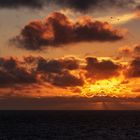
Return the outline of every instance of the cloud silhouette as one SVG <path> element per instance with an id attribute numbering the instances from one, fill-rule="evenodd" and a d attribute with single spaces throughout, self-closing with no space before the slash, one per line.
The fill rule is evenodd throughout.
<path id="1" fill-rule="evenodd" d="M 80 69 L 79 68 L 79 63 L 77 59 L 73 57 L 69 57 L 60 59 L 55 59 L 49 60 L 45 59 L 42 57 L 35 57 L 29 56 L 27 57 L 26 57 L 22 60 L 18 60 L 14 58 L 0 58 L 0 87 L 9 87 L 21 85 L 21 86 L 25 86 L 34 84 L 38 84 L 41 82 L 45 83 L 49 83 L 55 86 L 58 86 L 63 88 L 67 87 L 71 87 L 82 86 L 84 83 L 82 77 L 71 74 L 70 70 L 71 71 Z"/>
<path id="2" fill-rule="evenodd" d="M 120 64 L 116 64 L 112 61 L 110 60 L 104 60 L 100 61 L 96 58 L 91 57 L 87 57 L 86 59 L 87 63 L 86 68 L 85 68 L 87 72 L 86 75 L 87 78 L 90 78 L 94 80 L 105 79 L 110 78 L 116 76 L 120 75 L 119 74 L 120 68 L 121 70 L 121 66 Z"/>
<path id="3" fill-rule="evenodd" d="M 79 63 L 77 59 L 73 57 L 67 57 L 69 58 L 57 59 L 47 60 L 43 59 L 43 58 L 38 61 L 38 65 L 37 70 L 42 72 L 55 73 L 60 73 L 66 70 L 74 70 L 79 68 Z"/>
<path id="4" fill-rule="evenodd" d="M 104 0 L 106 1 L 100 0 L 67 0 L 1 0 L 0 3 L 0 7 L 3 8 L 21 8 L 25 7 L 30 8 L 34 8 L 38 9 L 40 8 L 47 7 L 52 4 L 58 6 L 62 8 L 68 8 L 76 10 L 82 12 L 86 12 L 90 10 L 94 10 L 101 9 L 99 10 L 106 9 L 107 9 L 111 7 L 122 8 L 131 8 L 138 4 L 137 3 L 135 0 Z"/>
<path id="5" fill-rule="evenodd" d="M 106 22 L 94 21 L 92 18 L 88 17 L 84 17 L 75 21 L 73 21 L 65 15 L 61 13 L 57 12 L 55 12 L 51 14 L 43 21 L 40 20 L 31 22 L 23 28 L 21 32 L 18 36 L 11 40 L 11 42 L 15 44 L 19 47 L 29 50 L 39 50 L 50 47 L 56 48 L 54 47 L 60 47 L 64 45 L 72 43 L 85 42 L 91 42 L 95 41 L 104 42 L 109 41 L 111 42 L 120 40 L 124 38 L 124 34 L 122 30 L 116 29 L 113 28 L 110 24 Z"/>
<path id="6" fill-rule="evenodd" d="M 139 78 L 140 76 L 140 57 L 138 57 L 133 60 L 132 61 L 128 67 L 127 71 L 126 72 L 126 76 L 129 78 Z"/>
<path id="7" fill-rule="evenodd" d="M 20 66 L 19 65 L 17 60 L 13 58 L 6 59 L 4 58 L 0 58 L 0 86 L 2 87 L 7 86 L 5 87 L 10 86 L 12 86 L 22 84 L 26 84 L 24 85 L 29 84 L 35 83 L 37 82 L 36 75 L 32 72 L 28 72 L 24 67 Z"/>

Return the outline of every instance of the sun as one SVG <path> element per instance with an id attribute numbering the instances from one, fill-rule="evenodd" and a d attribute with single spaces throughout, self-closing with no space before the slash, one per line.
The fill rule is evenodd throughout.
<path id="1" fill-rule="evenodd" d="M 121 96 L 122 91 L 126 90 L 126 87 L 120 83 L 122 82 L 121 79 L 117 79 L 113 78 L 112 79 L 106 80 L 100 80 L 94 83 L 88 83 L 85 85 L 84 86 L 82 90 L 82 95 L 86 96 L 87 97 L 102 96 L 114 96 L 118 97 Z"/>

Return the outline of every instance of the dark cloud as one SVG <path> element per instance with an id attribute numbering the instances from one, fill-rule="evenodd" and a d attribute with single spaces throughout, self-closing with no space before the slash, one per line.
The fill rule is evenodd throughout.
<path id="1" fill-rule="evenodd" d="M 119 75 L 119 71 L 121 67 L 120 65 L 116 64 L 110 60 L 105 60 L 99 61 L 95 58 L 91 57 L 87 57 L 86 59 L 87 63 L 86 69 L 87 71 L 86 75 L 87 77 L 92 79 L 95 80 L 101 79 L 105 79 L 115 76 Z"/>
<path id="2" fill-rule="evenodd" d="M 41 72 L 50 73 L 61 73 L 63 68 L 61 62 L 60 62 L 56 60 L 52 60 L 48 61 L 44 59 L 41 59 L 38 63 L 38 65 L 37 70 Z"/>
<path id="3" fill-rule="evenodd" d="M 140 45 L 136 45 L 134 48 L 134 53 L 136 56 L 140 56 Z"/>
<path id="4" fill-rule="evenodd" d="M 50 15 L 43 21 L 34 21 L 25 26 L 22 30 L 20 35 L 19 35 L 10 41 L 15 44 L 19 47 L 29 50 L 40 50 L 44 48 L 53 47 L 59 47 L 66 44 L 82 42 L 88 42 L 97 41 L 102 42 L 109 41 L 111 42 L 120 40 L 124 38 L 123 33 L 121 30 L 117 29 L 113 29 L 111 25 L 109 23 L 105 22 L 95 21 L 89 17 L 90 18 L 84 17 L 82 18 L 74 22 L 75 21 L 73 21 L 63 14 L 58 12 L 55 12 Z"/>
<path id="5" fill-rule="evenodd" d="M 17 60 L 12 58 L 7 59 L 1 58 L 0 59 L 0 86 L 12 86 L 20 84 L 28 84 L 35 83 L 37 82 L 36 75 L 35 77 L 34 73 L 29 72 L 23 67 L 19 66 Z"/>
<path id="6" fill-rule="evenodd" d="M 55 73 L 61 73 L 66 70 L 74 70 L 79 68 L 79 63 L 77 59 L 73 57 L 68 57 L 70 58 L 59 59 L 47 60 L 43 59 L 43 58 L 38 61 L 38 65 L 37 70 L 42 72 Z"/>
<path id="7" fill-rule="evenodd" d="M 100 0 L 1 0 L 0 3 L 0 7 L 3 8 L 14 8 L 21 7 L 36 8 L 40 8 L 47 7 L 52 4 L 58 6 L 60 6 L 62 8 L 68 8 L 83 12 L 87 12 L 85 11 L 100 9 L 100 10 L 105 9 L 112 8 L 110 7 L 117 8 L 131 8 L 136 4 L 135 0 L 104 0 L 106 1 Z"/>
<path id="8" fill-rule="evenodd" d="M 71 74 L 70 73 L 71 70 L 78 70 L 79 68 L 79 64 L 78 60 L 75 59 L 77 58 L 71 57 L 63 59 L 48 60 L 42 59 L 38 62 L 37 71 L 44 73 L 46 75 L 43 75 L 43 79 L 48 82 L 56 86 L 63 87 L 82 86 L 84 83 L 84 82 L 82 78 L 79 78 Z"/>
<path id="9" fill-rule="evenodd" d="M 36 57 L 28 56 L 30 57 L 25 57 L 24 59 L 19 61 L 13 58 L 7 58 L 9 59 L 1 58 L 0 59 L 0 87 L 9 87 L 19 85 L 29 85 L 33 84 L 38 83 L 41 81 L 45 83 L 46 82 L 51 84 L 55 86 L 58 86 L 63 88 L 68 87 L 82 86 L 84 83 L 82 78 L 78 76 L 76 76 L 70 73 L 73 70 L 78 70 L 79 68 L 79 63 L 77 59 L 73 57 L 64 58 L 60 59 L 56 59 L 48 60 L 41 57 Z"/>
<path id="10" fill-rule="evenodd" d="M 140 76 L 140 57 L 138 57 L 134 59 L 129 66 L 126 73 L 126 76 L 130 78 L 139 78 Z"/>
<path id="11" fill-rule="evenodd" d="M 39 61 L 43 59 L 43 58 L 39 56 L 40 57 L 27 56 L 25 57 L 24 58 L 24 62 L 22 62 L 29 65 L 33 65 L 34 63 L 34 65 L 38 63 Z"/>
<path id="12" fill-rule="evenodd" d="M 91 10 L 95 10 L 99 9 L 101 10 L 114 7 L 115 9 L 115 7 L 118 8 L 132 8 L 132 6 L 136 4 L 135 0 L 116 0 L 118 1 L 114 0 L 104 0 L 106 1 L 100 0 L 85 0 L 87 1 L 83 0 L 60 0 L 62 1 L 58 0 L 54 0 L 57 4 L 70 8 L 80 11 L 85 12 Z"/>
<path id="13" fill-rule="evenodd" d="M 139 4 L 136 6 L 136 10 L 139 11 L 140 9 L 140 4 Z"/>
<path id="14" fill-rule="evenodd" d="M 46 1 L 44 0 L 1 0 L 0 3 L 0 7 L 3 8 L 18 8 L 22 7 L 33 8 L 41 8 L 42 7 L 44 2 Z"/>
<path id="15" fill-rule="evenodd" d="M 4 59 L 6 58 L 0 58 L 0 86 L 3 87 L 13 86 L 26 84 L 30 85 L 41 82 L 46 83 L 63 88 L 72 87 L 83 86 L 85 81 L 84 77 L 89 78 L 95 81 L 95 80 L 104 79 L 119 75 L 120 65 L 116 64 L 110 60 L 106 60 L 98 61 L 97 58 L 90 57 L 86 58 L 86 62 L 83 66 L 84 61 L 74 57 L 67 57 L 56 59 L 45 59 L 42 57 L 37 57 L 27 56 L 29 57 L 24 57 L 24 59 L 23 60 L 19 60 L 12 58 Z"/>
<path id="16" fill-rule="evenodd" d="M 79 86 L 83 86 L 84 82 L 82 78 L 79 78 L 71 74 L 67 71 L 68 72 L 64 72 L 60 74 L 49 74 L 48 78 L 47 76 L 47 82 L 48 80 L 51 84 L 61 87 L 72 87 Z"/>
<path id="17" fill-rule="evenodd" d="M 83 86 L 87 80 L 94 82 L 99 80 L 108 79 L 114 77 L 120 76 L 120 74 L 124 74 L 125 77 L 126 75 L 126 81 L 125 78 L 122 84 L 127 84 L 128 82 L 127 78 L 135 78 L 140 77 L 140 58 L 138 57 L 134 59 L 131 63 L 125 66 L 122 64 L 113 62 L 113 60 L 99 60 L 96 58 L 92 57 L 88 57 L 82 60 L 74 57 L 67 57 L 56 59 L 46 59 L 42 57 L 34 57 L 30 56 L 28 57 L 23 57 L 25 58 L 20 60 L 13 58 L 0 58 L 0 87 L 9 87 L 19 85 L 23 86 L 43 83 L 48 84 L 62 88 L 67 88 Z"/>
<path id="18" fill-rule="evenodd" d="M 47 81 L 52 84 L 58 86 L 66 87 L 69 86 L 81 86 L 84 84 L 84 80 L 83 75 L 82 77 L 79 71 L 78 73 L 80 74 L 77 76 L 73 75 L 69 72 L 72 70 L 78 70 L 76 71 L 84 70 L 83 74 L 84 73 L 87 79 L 88 78 L 89 78 L 95 81 L 95 80 L 111 78 L 111 77 L 118 76 L 120 73 L 121 65 L 117 64 L 110 60 L 106 60 L 98 61 L 97 58 L 89 57 L 87 59 L 86 57 L 85 69 L 81 64 L 76 58 L 72 58 L 51 60 L 47 60 L 43 59 L 38 62 L 38 65 L 37 70 L 40 72 L 44 73 L 43 78 L 46 82 Z"/>

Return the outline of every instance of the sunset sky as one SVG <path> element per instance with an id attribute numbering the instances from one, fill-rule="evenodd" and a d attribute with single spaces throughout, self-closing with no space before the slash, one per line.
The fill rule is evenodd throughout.
<path id="1" fill-rule="evenodd" d="M 129 110 L 136 109 L 140 109 L 140 37 L 140 0 L 67 0 L 1 0 L 0 3 L 0 65 L 0 109 L 69 109 L 73 110 L 82 109 L 84 110 L 89 109 L 101 110 L 105 109 L 116 110 L 124 109 Z"/>

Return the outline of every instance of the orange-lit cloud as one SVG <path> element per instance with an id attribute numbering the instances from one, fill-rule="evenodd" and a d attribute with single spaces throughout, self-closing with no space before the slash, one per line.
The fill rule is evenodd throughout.
<path id="1" fill-rule="evenodd" d="M 19 47 L 29 50 L 40 50 L 44 48 L 53 47 L 60 47 L 60 46 L 72 43 L 85 42 L 99 41 L 100 42 L 110 41 L 111 42 L 120 40 L 124 38 L 124 31 L 123 31 L 119 29 L 114 29 L 109 23 L 105 22 L 96 21 L 89 17 L 84 17 L 74 21 L 63 14 L 58 12 L 55 12 L 50 15 L 44 20 L 42 21 L 40 20 L 31 22 L 23 28 L 20 35 L 11 40 L 13 42 Z"/>
<path id="2" fill-rule="evenodd" d="M 47 96 L 49 92 L 54 94 L 50 96 L 60 95 L 58 96 L 73 96 L 73 95 L 77 96 L 92 97 L 96 96 L 103 97 L 107 96 L 114 97 L 138 97 L 138 89 L 139 85 L 138 82 L 140 75 L 140 58 L 135 58 L 130 62 L 125 65 L 120 62 L 116 62 L 110 59 L 106 60 L 99 60 L 98 58 L 90 57 L 85 58 L 81 59 L 74 57 L 66 57 L 54 59 L 46 59 L 42 57 L 35 57 L 29 56 L 22 59 L 10 58 L 0 58 L 0 90 L 4 90 L 8 92 L 11 88 L 13 91 L 13 95 L 17 95 L 20 90 L 23 92 L 23 95 L 33 96 Z M 135 84 L 135 80 L 132 78 L 137 79 L 137 85 Z M 58 89 L 63 89 L 63 95 L 61 90 Z M 62 93 L 58 93 L 59 90 Z"/>

